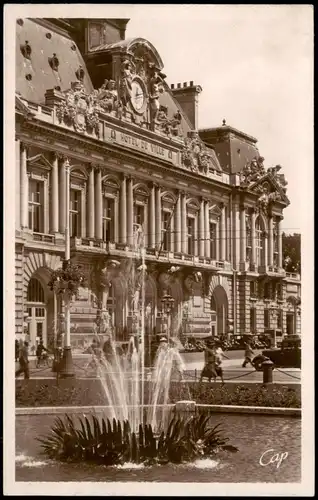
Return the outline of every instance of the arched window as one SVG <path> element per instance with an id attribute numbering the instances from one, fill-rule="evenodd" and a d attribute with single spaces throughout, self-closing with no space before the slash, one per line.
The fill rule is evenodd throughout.
<path id="1" fill-rule="evenodd" d="M 260 266 L 261 265 L 263 264 L 264 258 L 265 244 L 264 246 L 265 233 L 265 229 L 264 224 L 262 219 L 258 216 L 255 222 L 255 235 L 256 239 L 255 243 L 256 255 L 256 265 Z"/>
<path id="2" fill-rule="evenodd" d="M 40 282 L 35 278 L 31 278 L 31 279 L 28 286 L 27 295 L 27 301 L 29 302 L 44 303 L 44 291 L 42 286 Z"/>

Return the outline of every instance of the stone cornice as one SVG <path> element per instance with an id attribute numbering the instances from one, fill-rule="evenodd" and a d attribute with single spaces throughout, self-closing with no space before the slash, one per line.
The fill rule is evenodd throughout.
<path id="1" fill-rule="evenodd" d="M 109 163 L 110 156 L 114 159 L 127 161 L 143 168 L 151 169 L 152 165 L 155 169 L 165 172 L 166 172 L 178 179 L 185 179 L 189 182 L 194 181 L 198 189 L 205 187 L 210 191 L 212 186 L 218 191 L 230 192 L 232 188 L 231 186 L 215 179 L 196 175 L 189 171 L 173 165 L 167 162 L 134 150 L 123 148 L 117 145 L 109 143 L 103 143 L 94 138 L 81 135 L 71 131 L 67 136 L 67 142 L 65 138 L 64 130 L 55 128 L 44 123 L 34 123 L 29 125 L 21 130 L 20 138 L 30 145 L 36 145 L 63 155 L 67 155 L 84 163 L 89 163 L 89 157 L 93 152 L 97 152 L 104 158 L 105 166 Z M 58 149 L 64 145 L 68 147 L 65 152 Z M 31 136 L 26 139 L 26 132 Z M 77 146 L 82 151 L 75 151 Z M 58 144 L 54 147 L 55 140 Z M 29 134 L 33 132 L 33 137 Z M 36 132 L 39 133 L 38 137 Z"/>

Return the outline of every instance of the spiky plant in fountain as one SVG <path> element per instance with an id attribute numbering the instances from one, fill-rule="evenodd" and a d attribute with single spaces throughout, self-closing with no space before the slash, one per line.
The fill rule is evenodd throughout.
<path id="1" fill-rule="evenodd" d="M 84 461 L 107 465 L 118 465 L 126 462 L 143 463 L 147 465 L 169 463 L 180 463 L 192 461 L 200 457 L 210 457 L 220 450 L 236 452 L 237 448 L 228 444 L 228 438 L 222 436 L 222 431 L 217 424 L 214 428 L 209 424 L 210 416 L 198 415 L 186 419 L 175 416 L 171 419 L 166 431 L 162 431 L 158 437 L 154 435 L 151 425 L 146 424 L 140 425 L 138 434 L 132 431 L 128 421 L 122 422 L 103 418 L 99 420 L 96 416 L 86 417 L 79 417 L 77 424 L 74 418 L 66 415 L 64 420 L 58 417 L 52 427 L 50 435 L 42 438 L 38 438 L 45 454 L 51 458 L 63 461 Z"/>

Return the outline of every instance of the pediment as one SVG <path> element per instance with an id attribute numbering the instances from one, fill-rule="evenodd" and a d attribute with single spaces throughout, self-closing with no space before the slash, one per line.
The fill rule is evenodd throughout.
<path id="1" fill-rule="evenodd" d="M 260 179 L 254 183 L 250 185 L 249 190 L 261 196 L 268 196 L 270 200 L 274 202 L 279 201 L 289 204 L 289 201 L 286 195 L 286 190 L 280 185 L 278 183 L 273 176 L 269 173 L 268 173 Z"/>
<path id="2" fill-rule="evenodd" d="M 246 189 L 251 192 L 259 194 L 259 199 L 267 204 L 270 202 L 280 201 L 288 205 L 289 201 L 286 192 L 287 180 L 286 182 L 284 174 L 279 173 L 282 167 L 279 165 L 265 169 L 264 164 L 264 158 L 258 157 L 247 163 L 240 173 L 240 184 L 241 188 Z"/>
<path id="3" fill-rule="evenodd" d="M 38 154 L 28 159 L 28 166 L 35 167 L 45 170 L 50 171 L 52 167 L 51 163 L 49 162 L 43 154 Z"/>
<path id="4" fill-rule="evenodd" d="M 210 215 L 212 215 L 216 217 L 217 218 L 221 216 L 222 211 L 220 207 L 216 204 L 211 207 L 210 207 L 209 211 Z"/>

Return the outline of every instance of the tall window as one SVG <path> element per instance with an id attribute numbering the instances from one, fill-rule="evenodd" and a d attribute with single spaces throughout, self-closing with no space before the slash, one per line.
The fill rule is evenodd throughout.
<path id="1" fill-rule="evenodd" d="M 268 283 L 268 282 L 264 284 L 264 299 L 270 299 L 271 288 L 270 283 Z"/>
<path id="2" fill-rule="evenodd" d="M 251 218 L 249 214 L 247 214 L 246 217 L 245 221 L 246 233 L 246 261 L 249 262 L 251 261 L 252 257 L 252 245 L 251 226 Z"/>
<path id="3" fill-rule="evenodd" d="M 210 253 L 211 259 L 216 259 L 217 238 L 217 226 L 215 223 L 211 222 L 210 222 L 209 226 L 210 236 Z"/>
<path id="4" fill-rule="evenodd" d="M 162 234 L 163 250 L 167 251 L 170 250 L 171 246 L 171 213 L 167 211 L 163 211 L 162 214 Z"/>
<path id="5" fill-rule="evenodd" d="M 81 191 L 75 189 L 71 189 L 70 192 L 70 237 L 81 237 Z"/>
<path id="6" fill-rule="evenodd" d="M 257 282 L 255 281 L 251 281 L 250 284 L 250 295 L 252 298 L 256 298 L 257 294 Z"/>
<path id="7" fill-rule="evenodd" d="M 44 303 L 44 293 L 43 288 L 40 282 L 35 278 L 31 278 L 31 279 L 28 286 L 27 293 L 27 301 L 30 302 L 40 303 Z"/>
<path id="8" fill-rule="evenodd" d="M 250 332 L 252 333 L 256 332 L 256 308 L 254 307 L 253 306 L 250 310 Z"/>
<path id="9" fill-rule="evenodd" d="M 269 328 L 270 324 L 269 317 L 269 311 L 268 309 L 264 309 L 264 328 Z"/>
<path id="10" fill-rule="evenodd" d="M 114 208 L 115 200 L 111 198 L 103 197 L 103 204 L 102 227 L 102 233 L 103 241 L 108 242 L 114 242 Z"/>
<path id="11" fill-rule="evenodd" d="M 43 233 L 44 229 L 44 210 L 43 195 L 44 187 L 43 182 L 32 179 L 29 182 L 29 199 L 28 204 L 29 218 L 28 222 L 29 228 L 34 232 Z"/>
<path id="12" fill-rule="evenodd" d="M 261 220 L 259 216 L 256 220 L 255 225 L 256 242 L 255 248 L 256 246 L 256 261 L 258 266 L 262 265 L 263 261 L 264 243 L 264 228 Z"/>
<path id="13" fill-rule="evenodd" d="M 277 312 L 277 328 L 281 330 L 283 329 L 283 312 L 280 308 Z"/>
<path id="14" fill-rule="evenodd" d="M 187 221 L 187 233 L 188 231 L 187 238 L 187 253 L 190 255 L 194 255 L 194 251 L 195 233 L 195 222 L 194 218 L 188 216 Z"/>
<path id="15" fill-rule="evenodd" d="M 139 226 L 143 226 L 144 222 L 144 215 L 145 211 L 144 209 L 144 205 L 135 204 L 134 209 L 134 224 Z"/>

